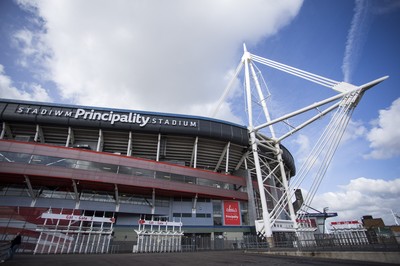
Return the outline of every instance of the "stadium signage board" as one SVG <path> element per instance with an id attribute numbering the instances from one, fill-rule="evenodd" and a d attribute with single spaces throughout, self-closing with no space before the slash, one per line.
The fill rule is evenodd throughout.
<path id="1" fill-rule="evenodd" d="M 224 209 L 224 224 L 227 225 L 240 225 L 240 219 L 239 202 L 235 201 L 224 201 L 223 205 Z"/>
<path id="2" fill-rule="evenodd" d="M 174 126 L 181 127 L 192 127 L 196 128 L 198 125 L 198 121 L 189 119 L 185 119 L 150 115 L 133 112 L 107 111 L 98 111 L 91 109 L 76 108 L 72 110 L 67 110 L 42 107 L 20 106 L 16 109 L 16 113 L 20 114 L 41 116 L 62 117 L 67 117 L 70 119 L 105 122 L 109 123 L 113 125 L 117 123 L 128 124 L 134 124 L 138 125 L 142 128 L 148 125 Z"/>
<path id="3" fill-rule="evenodd" d="M 172 221 L 174 222 L 166 221 L 162 221 L 146 220 L 140 219 L 139 221 L 138 219 L 138 224 L 143 225 L 148 225 L 165 226 L 182 226 L 182 222 L 178 222 Z"/>
<path id="4" fill-rule="evenodd" d="M 84 106 L 80 106 L 32 102 L 26 101 L 8 100 L 0 100 L 0 123 L 4 122 L 9 123 L 34 124 L 44 126 L 58 126 L 76 128 L 91 128 L 107 130 L 114 130 L 136 132 L 142 132 L 146 134 L 180 135 L 184 136 L 201 137 L 229 141 L 235 144 L 246 146 L 249 144 L 249 136 L 247 127 L 218 119 L 180 114 L 162 113 L 143 111 Z"/>
<path id="5" fill-rule="evenodd" d="M 97 222 L 114 223 L 115 221 L 116 220 L 112 217 L 113 218 L 101 217 L 90 216 L 76 215 L 60 214 L 48 213 L 42 213 L 41 216 L 41 218 L 45 219 L 49 219 L 68 220 L 76 221 L 93 222 Z"/>

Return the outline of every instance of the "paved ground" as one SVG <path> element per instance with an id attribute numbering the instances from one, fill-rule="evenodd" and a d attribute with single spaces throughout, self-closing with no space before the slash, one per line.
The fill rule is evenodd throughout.
<path id="1" fill-rule="evenodd" d="M 44 266 L 48 265 L 55 266 L 77 266 L 81 265 L 90 266 L 101 266 L 110 265 L 123 266 L 134 265 L 143 266 L 162 265 L 191 266 L 200 265 L 204 266 L 211 265 L 227 265 L 231 266 L 242 265 L 262 265 L 285 266 L 297 266 L 301 265 L 308 266 L 318 265 L 329 266 L 349 265 L 353 266 L 370 265 L 395 265 L 393 264 L 384 264 L 363 262 L 336 260 L 329 260 L 312 258 L 296 257 L 284 257 L 253 253 L 245 253 L 242 251 L 210 251 L 206 252 L 180 253 L 164 253 L 142 254 L 111 254 L 89 255 L 30 255 L 16 254 L 13 260 L 4 262 L 2 265 L 7 266 L 12 266 L 17 265 L 22 266 Z"/>

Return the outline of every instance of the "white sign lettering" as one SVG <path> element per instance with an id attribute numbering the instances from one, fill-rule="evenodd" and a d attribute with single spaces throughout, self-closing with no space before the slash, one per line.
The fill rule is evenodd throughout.
<path id="1" fill-rule="evenodd" d="M 233 207 L 229 204 L 227 208 L 226 207 L 226 212 L 237 213 L 238 212 L 237 208 L 235 208 Z"/>
<path id="2" fill-rule="evenodd" d="M 142 219 L 138 221 L 138 224 L 145 225 L 153 225 L 170 226 L 182 226 L 182 222 L 174 222 L 164 221 L 160 221 L 144 220 Z"/>
<path id="3" fill-rule="evenodd" d="M 78 215 L 56 214 L 52 213 L 42 213 L 41 218 L 46 219 L 51 219 L 68 220 L 79 221 L 98 222 L 113 223 L 115 222 L 115 218 L 114 217 L 110 218 L 104 217 L 84 216 Z"/>
<path id="4" fill-rule="evenodd" d="M 143 115 L 139 113 L 125 113 L 110 111 L 95 111 L 94 109 L 88 110 L 79 108 L 74 111 L 69 111 L 58 109 L 58 110 L 42 107 L 38 107 L 34 108 L 21 106 L 17 108 L 16 113 L 21 114 L 26 114 L 46 116 L 64 117 L 87 120 L 92 121 L 99 121 L 108 122 L 113 125 L 116 123 L 125 123 L 136 124 L 142 127 L 150 124 L 155 125 L 175 126 L 182 127 L 197 127 L 197 121 L 193 121 L 174 118 L 158 117 L 160 116 L 155 117 Z"/>

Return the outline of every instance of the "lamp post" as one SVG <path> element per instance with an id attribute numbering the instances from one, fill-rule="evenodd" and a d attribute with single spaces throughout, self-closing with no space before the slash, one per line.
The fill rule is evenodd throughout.
<path id="1" fill-rule="evenodd" d="M 327 216 L 327 212 L 329 209 L 329 207 L 324 207 L 323 210 L 324 217 L 323 218 L 323 235 L 325 239 L 325 223 Z"/>

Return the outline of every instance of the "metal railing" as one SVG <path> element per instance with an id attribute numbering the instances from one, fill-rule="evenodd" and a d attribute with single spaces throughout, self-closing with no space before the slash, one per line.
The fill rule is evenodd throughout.
<path id="1" fill-rule="evenodd" d="M 0 261 L 4 261 L 8 259 L 10 255 L 10 242 L 8 241 L 1 241 L 0 244 Z"/>
<path id="2" fill-rule="evenodd" d="M 200 237 L 196 236 L 190 237 L 186 237 L 182 239 L 182 251 L 185 252 L 206 251 L 215 250 L 237 250 L 241 249 L 245 250 L 250 249 L 267 249 L 268 247 L 267 242 L 255 235 L 246 235 L 241 239 L 228 239 L 221 237 L 220 239 L 218 236 L 214 238 L 210 237 Z"/>
<path id="3" fill-rule="evenodd" d="M 296 237 L 292 237 L 281 241 L 275 241 L 275 247 L 269 250 L 288 249 L 303 251 L 400 251 L 400 242 L 393 236 L 379 236 L 372 232 L 365 232 L 365 235 L 355 235 L 355 236 L 339 234 L 315 234 L 314 239 L 300 240 Z"/>

